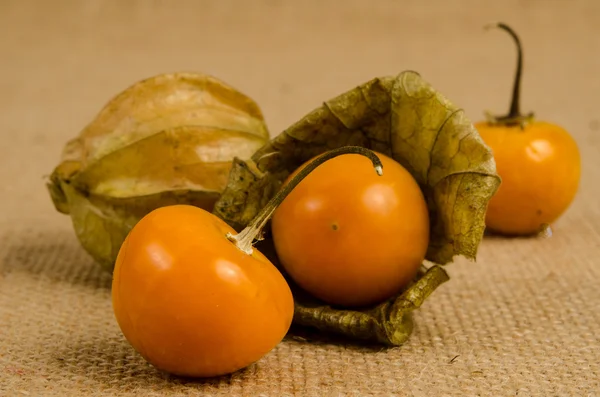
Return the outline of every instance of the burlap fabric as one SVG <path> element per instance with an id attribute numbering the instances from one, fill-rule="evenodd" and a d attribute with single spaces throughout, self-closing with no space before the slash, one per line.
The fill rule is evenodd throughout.
<path id="1" fill-rule="evenodd" d="M 82 1 L 29 2 L 0 0 L 0 389 L 1 396 L 372 396 L 600 396 L 600 258 L 600 183 L 600 2 L 594 1 L 379 1 L 256 1 L 252 2 Z M 157 372 L 135 353 L 121 335 L 111 312 L 109 275 L 103 273 L 78 246 L 68 218 L 55 212 L 44 186 L 44 178 L 56 164 L 62 145 L 85 125 L 110 97 L 138 79 L 166 71 L 191 70 L 213 73 L 258 100 L 274 135 L 325 100 L 374 77 L 413 68 L 466 111 L 473 120 L 481 118 L 484 108 L 503 112 L 507 107 L 514 64 L 514 47 L 504 32 L 483 32 L 484 22 L 503 20 L 520 31 L 526 50 L 523 108 L 567 127 L 579 142 L 583 157 L 582 187 L 574 205 L 555 227 L 550 239 L 517 239 L 485 238 L 476 264 L 460 260 L 448 267 L 452 280 L 440 288 L 416 315 L 416 330 L 407 345 L 391 349 L 361 347 L 332 339 L 288 338 L 257 364 L 233 376 L 205 381 L 180 380 Z"/>

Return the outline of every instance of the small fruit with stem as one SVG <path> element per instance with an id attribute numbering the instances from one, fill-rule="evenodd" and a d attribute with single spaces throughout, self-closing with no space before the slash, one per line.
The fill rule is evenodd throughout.
<path id="1" fill-rule="evenodd" d="M 521 42 L 515 31 L 502 22 L 486 26 L 498 28 L 510 34 L 517 47 L 517 64 L 509 113 L 500 117 L 487 114 L 487 120 L 478 122 L 474 124 L 484 141 L 493 151 L 498 173 L 502 182 L 495 196 L 490 200 L 486 217 L 486 227 L 494 233 L 506 235 L 536 235 L 553 223 L 568 209 L 575 197 L 579 186 L 580 176 L 580 154 L 576 141 L 564 128 L 553 123 L 536 119 L 533 113 L 522 114 L 520 108 L 520 93 L 523 62 Z"/>

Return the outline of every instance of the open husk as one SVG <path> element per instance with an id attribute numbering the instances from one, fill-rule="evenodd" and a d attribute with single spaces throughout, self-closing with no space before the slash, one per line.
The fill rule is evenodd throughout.
<path id="1" fill-rule="evenodd" d="M 287 176 L 306 161 L 326 151 L 348 145 L 362 146 L 391 156 L 409 170 L 420 186 L 426 198 L 430 214 L 431 238 L 425 264 L 411 285 L 390 300 L 371 308 L 356 310 L 336 308 L 318 301 L 301 290 L 291 281 L 296 304 L 294 323 L 357 339 L 398 346 L 407 340 L 412 330 L 411 313 L 423 303 L 437 287 L 449 279 L 443 267 L 459 255 L 474 260 L 485 229 L 484 219 L 488 203 L 500 184 L 492 154 L 462 110 L 454 105 L 416 73 L 408 71 L 395 76 L 376 78 L 328 101 L 292 125 L 261 148 L 248 160 L 236 159 L 226 188 L 214 207 L 214 213 L 239 230 L 248 224 L 279 189 Z M 260 246 L 272 261 L 278 263 L 275 251 L 268 248 L 271 243 L 267 227 Z"/>

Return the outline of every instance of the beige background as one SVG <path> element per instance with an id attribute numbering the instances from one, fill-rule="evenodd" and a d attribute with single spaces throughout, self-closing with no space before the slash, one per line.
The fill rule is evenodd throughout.
<path id="1" fill-rule="evenodd" d="M 34 1 L 0 0 L 0 396 L 156 396 L 160 395 L 337 396 L 600 396 L 600 259 L 600 214 L 598 176 L 600 164 L 600 2 L 595 0 L 451 1 L 266 1 Z M 254 98 L 262 108 L 274 135 L 325 100 L 372 78 L 413 68 L 476 120 L 486 108 L 502 113 L 507 109 L 515 59 L 514 47 L 506 34 L 498 31 L 483 32 L 482 25 L 494 20 L 504 20 L 520 32 L 526 50 L 522 108 L 569 129 L 580 145 L 583 158 L 582 187 L 570 211 L 556 224 L 554 237 L 546 240 L 485 239 L 476 264 L 460 260 L 448 267 L 452 280 L 438 290 L 418 313 L 415 334 L 404 347 L 386 350 L 365 348 L 325 340 L 314 344 L 289 338 L 254 366 L 231 377 L 195 382 L 169 378 L 148 366 L 124 341 L 111 314 L 109 276 L 102 273 L 79 247 L 67 217 L 54 212 L 43 179 L 57 163 L 62 145 L 85 125 L 111 96 L 138 80 L 162 72 L 188 70 L 212 73 Z"/>

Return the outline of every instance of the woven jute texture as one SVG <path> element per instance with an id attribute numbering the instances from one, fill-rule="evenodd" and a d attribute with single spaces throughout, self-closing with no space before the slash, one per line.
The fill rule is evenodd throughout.
<path id="1" fill-rule="evenodd" d="M 0 13 L 0 396 L 585 396 L 600 396 L 600 141 L 600 1 L 548 1 L 274 1 L 52 1 L 45 2 L 1 0 Z M 288 338 L 256 364 L 232 376 L 201 381 L 174 378 L 154 370 L 126 343 L 114 319 L 110 301 L 110 275 L 103 273 L 78 244 L 68 217 L 54 211 L 43 180 L 57 163 L 62 145 L 84 127 L 109 98 L 139 79 L 163 72 L 186 70 L 210 72 L 251 96 L 261 105 L 273 136 L 327 99 L 377 76 L 394 74 L 407 69 L 415 70 L 477 121 L 487 108 L 500 113 L 507 109 L 515 61 L 515 48 L 505 32 L 483 30 L 485 22 L 504 20 L 520 32 L 526 50 L 522 110 L 535 110 L 538 117 L 563 125 L 574 135 L 582 151 L 583 171 L 581 188 L 573 205 L 554 227 L 551 239 L 484 238 L 476 263 L 459 258 L 447 267 L 452 280 L 438 289 L 415 315 L 416 327 L 410 341 L 400 348 L 366 347 L 310 334 Z"/>

